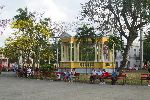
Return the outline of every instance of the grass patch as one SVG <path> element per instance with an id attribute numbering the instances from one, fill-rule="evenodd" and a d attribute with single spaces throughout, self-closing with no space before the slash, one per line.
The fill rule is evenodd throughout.
<path id="1" fill-rule="evenodd" d="M 148 73 L 148 71 L 146 70 L 140 70 L 136 71 L 125 71 L 126 75 L 127 73 L 126 84 L 131 85 L 141 85 L 141 79 L 140 81 L 141 75 L 141 73 Z M 77 81 L 81 82 L 90 83 L 89 78 L 90 78 L 90 74 L 86 75 L 87 74 L 81 74 L 79 80 Z M 117 83 L 118 84 L 123 84 L 122 80 L 118 80 Z M 142 83 L 143 85 L 147 85 L 147 81 L 143 81 Z M 111 80 L 106 80 L 107 83 L 110 84 Z M 96 83 L 100 82 L 98 81 L 100 80 L 96 80 Z"/>

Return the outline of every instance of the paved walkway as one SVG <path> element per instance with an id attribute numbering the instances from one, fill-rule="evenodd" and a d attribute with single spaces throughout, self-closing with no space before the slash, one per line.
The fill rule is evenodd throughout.
<path id="1" fill-rule="evenodd" d="M 36 80 L 32 79 L 18 78 L 14 77 L 14 73 L 2 73 L 2 75 L 0 75 L 0 100 L 149 100 L 150 98 L 150 87 L 146 86 L 138 86 L 132 85 L 134 86 L 127 85 L 121 86 L 123 85 L 116 85 L 114 86 L 110 85 L 106 85 L 90 84 L 83 83 L 59 82 L 53 82 L 46 80 Z"/>

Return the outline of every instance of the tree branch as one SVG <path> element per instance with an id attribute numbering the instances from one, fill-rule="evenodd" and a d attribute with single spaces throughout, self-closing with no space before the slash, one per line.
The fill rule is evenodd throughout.
<path id="1" fill-rule="evenodd" d="M 138 29 L 142 27 L 144 25 L 148 23 L 146 22 L 142 22 L 134 27 L 136 28 L 134 29 Z"/>
<path id="2" fill-rule="evenodd" d="M 126 34 L 125 36 L 125 31 L 124 33 L 120 19 L 116 14 L 114 11 L 114 9 L 113 9 L 111 4 L 108 4 L 106 8 L 107 8 L 113 13 L 119 24 L 120 29 L 120 33 L 127 39 L 128 38 Z"/>

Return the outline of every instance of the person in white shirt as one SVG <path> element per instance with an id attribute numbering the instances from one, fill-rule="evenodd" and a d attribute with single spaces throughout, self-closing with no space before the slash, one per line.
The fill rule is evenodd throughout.
<path id="1" fill-rule="evenodd" d="M 95 69 L 93 69 L 90 77 L 90 82 L 93 83 L 95 82 L 97 75 L 97 73 Z"/>
<path id="2" fill-rule="evenodd" d="M 97 73 L 95 69 L 92 70 L 92 75 L 97 75 Z"/>
<path id="3" fill-rule="evenodd" d="M 71 72 L 70 79 L 71 77 L 71 80 L 72 82 L 74 77 L 75 79 L 75 75 L 76 73 L 75 68 L 73 68 Z"/>
<path id="4" fill-rule="evenodd" d="M 30 66 L 27 70 L 27 77 L 31 76 L 31 69 Z"/>

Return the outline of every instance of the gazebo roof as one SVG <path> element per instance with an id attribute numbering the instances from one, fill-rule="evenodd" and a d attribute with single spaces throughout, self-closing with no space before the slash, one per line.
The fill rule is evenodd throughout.
<path id="1" fill-rule="evenodd" d="M 64 32 L 58 37 L 63 38 L 70 38 L 71 36 L 71 35 L 65 32 Z"/>

